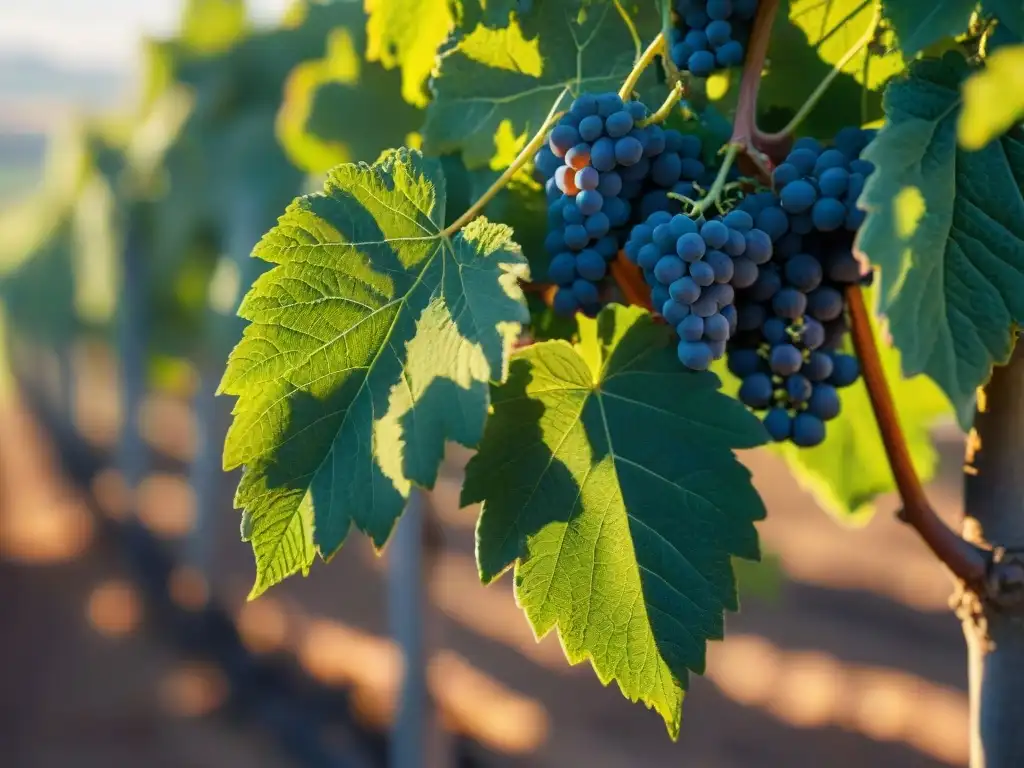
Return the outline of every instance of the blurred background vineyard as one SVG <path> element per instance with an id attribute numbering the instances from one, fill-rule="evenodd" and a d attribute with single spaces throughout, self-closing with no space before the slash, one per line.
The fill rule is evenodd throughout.
<path id="1" fill-rule="evenodd" d="M 212 397 L 223 362 L 241 327 L 233 315 L 241 294 L 264 266 L 247 254 L 292 198 L 319 184 L 319 175 L 337 161 L 372 160 L 384 148 L 415 141 L 425 99 L 394 70 L 368 59 L 362 2 L 251 2 L 249 8 L 232 0 L 36 0 L 0 8 L 0 286 L 5 330 L 0 437 L 0 764 L 17 768 L 382 765 L 401 674 L 401 658 L 388 634 L 384 558 L 354 539 L 331 564 L 247 604 L 253 566 L 230 501 L 236 477 L 220 473 L 218 452 L 231 405 Z M 767 562 L 740 568 L 743 613 L 728 620 L 729 639 L 712 647 L 707 678 L 697 680 L 687 701 L 680 745 L 670 743 L 658 718 L 601 686 L 588 668 L 567 666 L 554 636 L 536 643 L 504 580 L 487 590 L 478 583 L 472 558 L 474 510 L 457 508 L 463 452 L 453 452 L 430 505 L 427 631 L 432 646 L 426 675 L 446 734 L 447 764 L 493 766 L 956 766 L 967 762 L 966 700 L 962 644 L 943 575 L 912 535 L 891 519 L 895 500 L 885 497 L 873 522 L 855 531 L 839 528 L 791 478 L 778 457 L 758 451 L 746 456 L 771 513 L 762 529 Z M 943 459 L 933 498 L 949 517 L 959 508 L 960 434 L 945 427 L 936 436 Z M 448 158 L 449 176 L 465 181 L 458 160 Z"/>

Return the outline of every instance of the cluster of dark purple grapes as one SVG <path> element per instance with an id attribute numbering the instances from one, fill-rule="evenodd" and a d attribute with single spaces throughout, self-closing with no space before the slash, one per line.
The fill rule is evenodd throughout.
<path id="1" fill-rule="evenodd" d="M 592 316 L 600 309 L 600 285 L 633 223 L 654 211 L 680 205 L 667 196 L 670 191 L 692 198 L 697 195 L 694 183 L 703 183 L 709 174 L 701 159 L 702 146 L 699 138 L 655 125 L 638 126 L 649 114 L 647 107 L 637 100 L 624 103 L 616 93 L 582 94 L 552 130 L 548 143 L 535 156 L 536 171 L 545 184 L 548 201 L 548 232 L 544 246 L 551 256 L 548 279 L 559 286 L 554 299 L 554 310 L 566 316 L 581 311 Z"/>
<path id="2" fill-rule="evenodd" d="M 753 20 L 757 10 L 757 0 L 676 0 L 674 7 L 678 18 L 672 34 L 670 54 L 673 61 L 680 70 L 687 71 L 698 77 L 706 77 L 716 70 L 740 66 L 743 62 Z"/>
<path id="3" fill-rule="evenodd" d="M 738 396 L 745 405 L 765 413 L 763 420 L 771 438 L 810 448 L 825 439 L 825 422 L 836 417 L 841 409 L 837 389 L 855 383 L 860 372 L 856 357 L 838 351 L 847 332 L 844 288 L 863 279 L 853 248 L 854 236 L 865 215 L 855 205 L 872 165 L 858 157 L 872 135 L 858 128 L 848 128 L 837 134 L 833 147 L 825 149 L 814 139 L 799 139 L 788 157 L 773 173 L 775 191 L 748 195 L 737 208 L 752 215 L 756 226 L 770 236 L 774 252 L 752 285 L 736 292 L 737 329 L 728 346 L 728 368 L 743 381 Z"/>
<path id="4" fill-rule="evenodd" d="M 659 210 L 633 229 L 624 249 L 628 258 L 640 267 L 651 290 L 652 305 L 679 334 L 678 357 L 685 366 L 694 370 L 706 370 L 712 362 L 725 354 L 727 342 L 737 329 L 738 315 L 734 303 L 736 290 L 751 287 L 758 278 L 759 266 L 768 262 L 772 255 L 772 243 L 768 234 L 755 228 L 753 217 L 747 212 L 735 210 L 722 217 L 707 220 Z"/>

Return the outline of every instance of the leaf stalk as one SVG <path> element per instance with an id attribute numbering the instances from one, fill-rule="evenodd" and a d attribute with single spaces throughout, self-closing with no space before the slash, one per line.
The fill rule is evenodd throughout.
<path id="1" fill-rule="evenodd" d="M 473 204 L 467 211 L 441 232 L 443 237 L 451 237 L 473 220 L 500 191 L 508 184 L 515 175 L 536 153 L 543 145 L 547 139 L 547 134 L 552 125 L 560 118 L 562 113 L 553 110 L 538 131 L 520 152 L 512 163 Z M 556 109 L 561 100 L 561 96 L 555 104 Z"/>
<path id="2" fill-rule="evenodd" d="M 681 82 L 677 82 L 662 105 L 653 113 L 645 119 L 636 123 L 640 127 L 644 127 L 651 124 L 663 122 L 671 113 L 676 104 L 681 100 L 685 93 L 685 90 Z"/>
<path id="3" fill-rule="evenodd" d="M 653 40 L 637 61 L 619 91 L 620 98 L 624 101 L 629 100 L 640 78 L 647 67 L 659 53 L 663 53 L 665 46 L 665 35 L 661 31 Z"/>
<path id="4" fill-rule="evenodd" d="M 709 191 L 700 201 L 694 203 L 689 215 L 693 217 L 702 215 L 711 208 L 719 203 L 722 192 L 725 187 L 728 174 L 739 153 L 745 149 L 744 145 L 736 142 L 730 142 L 726 148 L 725 156 Z M 683 196 L 670 192 L 667 196 L 687 202 L 693 202 Z"/>

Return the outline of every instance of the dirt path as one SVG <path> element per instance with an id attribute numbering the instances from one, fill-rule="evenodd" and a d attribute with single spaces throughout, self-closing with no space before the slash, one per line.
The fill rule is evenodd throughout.
<path id="1" fill-rule="evenodd" d="M 627 767 L 642 766 L 893 768 L 962 765 L 967 761 L 965 674 L 959 627 L 943 606 L 949 588 L 911 533 L 883 513 L 863 531 L 844 531 L 823 515 L 770 455 L 755 452 L 747 457 L 771 512 L 762 529 L 766 551 L 778 553 L 788 576 L 775 600 L 747 598 L 739 615 L 728 618 L 729 639 L 711 649 L 708 677 L 696 680 L 687 702 L 680 745 L 670 743 L 657 716 L 598 683 L 589 667 L 567 668 L 555 637 L 536 643 L 512 599 L 509 578 L 485 590 L 476 579 L 472 558 L 472 510 L 456 510 L 460 455 L 454 457 L 432 500 L 444 527 L 444 550 L 432 586 L 444 648 L 431 663 L 431 683 L 450 725 L 476 738 L 491 751 L 493 765 Z M 42 437 L 18 407 L 8 405 L 0 416 L 0 613 L 0 764 L 14 768 L 208 768 L 257 767 L 287 764 L 262 735 L 216 713 L 225 685 L 211 670 L 175 656 L 158 635 L 146 630 L 141 608 L 113 553 L 96 536 L 79 499 L 60 480 Z M 398 675 L 397 654 L 386 640 L 382 577 L 385 564 L 362 541 L 348 545 L 329 567 L 318 566 L 307 580 L 295 579 L 253 604 L 244 604 L 252 568 L 249 551 L 238 540 L 229 479 L 224 484 L 217 542 L 216 593 L 235 610 L 250 647 L 292 653 L 313 677 L 353 687 L 360 712 L 370 720 L 387 719 Z M 191 502 L 180 475 L 154 476 L 142 497 L 143 519 L 171 540 L 187 529 Z M 166 401 L 153 408 L 153 431 L 163 445 L 188 453 L 187 410 Z M 935 490 L 935 502 L 948 514 L 956 507 L 955 435 L 949 435 L 947 471 Z M 96 397 L 97 422 L 111 415 Z"/>

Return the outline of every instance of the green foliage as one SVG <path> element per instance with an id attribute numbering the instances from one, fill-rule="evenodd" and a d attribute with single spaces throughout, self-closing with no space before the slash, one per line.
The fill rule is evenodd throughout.
<path id="1" fill-rule="evenodd" d="M 387 153 L 374 165 L 342 165 L 330 173 L 323 193 L 297 199 L 253 254 L 277 265 L 255 283 L 239 311 L 250 324 L 230 359 L 221 390 L 239 397 L 225 448 L 225 467 L 246 466 L 236 501 L 251 517 L 251 538 L 257 561 L 256 595 L 292 573 L 309 570 L 315 550 L 327 559 L 339 549 L 353 524 L 383 546 L 414 484 L 432 487 L 447 439 L 472 447 L 481 439 L 489 402 L 488 381 L 505 379 L 511 346 L 528 315 L 516 280 L 527 277 L 525 262 L 508 228 L 479 219 L 452 238 L 442 233 L 446 189 L 440 165 L 410 150 Z"/>
<path id="2" fill-rule="evenodd" d="M 35 195 L 0 214 L 0 295 L 10 322 L 25 337 L 44 344 L 64 345 L 83 329 L 103 327 L 114 313 L 113 283 L 116 277 L 114 259 L 118 242 L 119 202 L 118 187 L 126 165 L 125 152 L 111 130 L 94 124 L 75 124 L 66 128 L 62 137 L 51 145 L 43 185 Z"/>
<path id="3" fill-rule="evenodd" d="M 826 3 L 815 0 L 782 1 L 772 34 L 768 65 L 762 81 L 759 104 L 771 119 L 771 111 L 779 111 L 788 118 L 798 110 L 817 85 L 870 28 L 874 11 L 872 4 L 863 0 L 842 0 Z M 881 90 L 889 80 L 903 69 L 904 63 L 898 51 L 892 50 L 892 33 L 877 32 L 875 41 L 858 53 L 842 68 L 842 72 L 802 126 L 801 131 L 814 136 L 830 136 L 844 126 L 868 123 L 881 117 Z"/>
<path id="4" fill-rule="evenodd" d="M 1005 33 L 1011 33 L 1019 42 L 1024 35 L 1024 5 L 1014 0 L 987 0 L 983 5 L 983 9 L 997 17 Z"/>
<path id="5" fill-rule="evenodd" d="M 732 397 L 733 377 L 687 371 L 677 362 L 672 331 L 641 309 L 610 305 L 595 319 L 554 315 L 549 286 L 520 284 L 548 273 L 546 192 L 518 156 L 545 121 L 581 92 L 618 91 L 664 23 L 669 0 L 297 0 L 278 28 L 251 28 L 243 0 L 188 0 L 177 37 L 147 43 L 138 104 L 115 120 L 91 123 L 53 146 L 40 199 L 0 217 L 0 293 L 13 326 L 32 340 L 55 346 L 109 321 L 126 229 L 146 257 L 146 304 L 157 327 L 144 329 L 164 369 L 181 371 L 167 356 L 187 356 L 202 368 L 232 351 L 220 392 L 237 397 L 224 466 L 245 466 L 235 500 L 257 563 L 252 596 L 338 552 L 353 526 L 383 547 L 414 486 L 432 487 L 448 440 L 480 449 L 468 466 L 463 502 L 483 502 L 477 532 L 477 561 L 484 582 L 514 568 L 517 599 L 538 636 L 556 629 L 570 663 L 590 660 L 599 678 L 658 711 L 675 737 L 690 671 L 703 672 L 707 640 L 722 637 L 725 611 L 737 609 L 737 576 L 765 595 L 778 591 L 779 564 L 760 565 L 756 523 L 766 511 L 735 451 L 766 442 L 763 425 Z M 975 388 L 1008 356 L 1024 311 L 1024 82 L 1024 7 L 1016 0 L 883 0 L 880 27 L 871 1 L 788 0 L 780 5 L 756 104 L 766 129 L 787 124 L 839 62 L 854 52 L 797 129 L 826 141 L 842 126 L 886 120 L 866 154 L 877 166 L 860 201 L 870 212 L 857 244 L 881 271 L 875 297 L 886 322 L 873 328 L 916 471 L 927 481 L 937 464 L 928 429 L 954 405 L 961 425 L 970 423 Z M 841 412 L 819 448 L 774 447 L 824 507 L 848 524 L 868 519 L 874 498 L 895 486 L 862 381 L 843 391 Z M 740 70 L 701 80 L 685 76 L 685 102 L 665 123 L 702 137 L 707 169 L 732 133 Z M 637 91 L 652 108 L 664 101 L 672 74 L 656 59 L 642 74 Z M 327 174 L 323 191 L 294 199 L 313 184 L 304 174 Z M 945 58 L 910 61 L 937 50 L 959 51 Z"/>
<path id="6" fill-rule="evenodd" d="M 660 29 L 660 14 L 653 3 L 622 3 L 611 0 L 564 0 L 534 3 L 532 12 L 521 14 L 512 10 L 518 3 L 505 0 L 487 11 L 492 15 L 485 21 L 469 14 L 461 22 L 454 43 L 440 54 L 437 74 L 433 82 L 434 99 L 428 108 L 424 129 L 424 150 L 434 154 L 461 152 L 468 168 L 487 166 L 497 170 L 508 166 L 524 143 L 540 128 L 556 103 L 567 109 L 569 96 L 586 91 L 618 90 L 639 52 L 632 32 L 649 41 Z"/>
<path id="7" fill-rule="evenodd" d="M 436 52 L 452 29 L 454 20 L 450 6 L 456 4 L 449 0 L 365 0 L 369 18 L 366 30 L 369 42 L 367 57 L 368 61 L 379 62 L 388 69 L 400 67 L 402 77 L 401 93 L 405 100 L 418 107 L 425 107 L 429 100 L 426 84 L 434 65 Z"/>
<path id="8" fill-rule="evenodd" d="M 18 237 L 14 234 L 19 228 L 24 233 L 22 243 L 5 243 L 0 252 L 0 302 L 9 321 L 27 338 L 36 343 L 58 345 L 67 343 L 79 325 L 74 310 L 74 283 L 73 278 L 74 228 L 71 211 L 66 209 L 55 214 L 38 200 L 27 206 L 16 209 L 0 219 L 0 231 L 8 237 Z"/>
<path id="9" fill-rule="evenodd" d="M 968 77 L 962 85 L 963 108 L 959 116 L 958 134 L 961 145 L 968 150 L 980 149 L 1016 124 L 1024 120 L 1024 44 L 1002 48 L 986 58 L 984 69 Z"/>
<path id="10" fill-rule="evenodd" d="M 944 38 L 957 36 L 966 31 L 971 15 L 977 4 L 974 0 L 882 0 L 885 15 L 891 22 L 898 36 L 901 48 L 908 57 L 918 53 Z"/>
<path id="11" fill-rule="evenodd" d="M 329 39 L 327 56 L 301 63 L 292 70 L 285 87 L 284 100 L 277 118 L 278 136 L 292 162 L 306 170 L 321 174 L 340 163 L 375 159 L 384 150 L 404 143 L 423 121 L 421 111 L 402 100 L 399 93 L 400 78 L 397 73 L 386 71 L 378 64 L 366 60 L 366 17 L 357 3 L 345 3 L 345 24 L 336 23 Z M 373 120 L 373 129 L 367 127 L 366 120 Z"/>
<path id="12" fill-rule="evenodd" d="M 246 0 L 187 0 L 183 13 L 181 29 L 181 39 L 186 46 L 197 53 L 206 54 L 219 53 L 231 47 L 245 34 L 247 25 Z"/>
<path id="13" fill-rule="evenodd" d="M 543 244 L 547 229 L 546 222 L 547 204 L 541 184 L 534 179 L 531 166 L 525 166 L 488 204 L 482 212 L 491 219 L 502 222 L 512 227 L 516 235 L 516 239 L 529 263 L 531 274 L 542 276 L 546 274 L 550 255 L 545 251 Z M 459 155 L 446 155 L 441 158 L 447 183 L 449 218 L 453 220 L 472 205 L 498 178 L 501 173 L 485 169 L 468 170 Z"/>
<path id="14" fill-rule="evenodd" d="M 957 146 L 957 123 L 960 106 L 960 84 L 969 71 L 960 55 L 951 52 L 940 60 L 922 60 L 911 66 L 909 74 L 891 86 L 886 95 L 887 123 L 864 155 L 878 168 L 869 179 L 860 203 L 870 211 L 859 237 L 859 247 L 880 269 L 879 309 L 887 316 L 894 342 L 900 350 L 906 374 L 926 373 L 938 383 L 953 403 L 962 427 L 971 425 L 976 388 L 988 380 L 993 365 L 1007 361 L 1013 346 L 1013 325 L 1024 319 L 1024 144 L 1019 133 L 1009 134 L 974 153 Z"/>
<path id="15" fill-rule="evenodd" d="M 736 401 L 721 394 L 716 376 L 687 372 L 678 364 L 668 328 L 656 325 L 645 311 L 611 305 L 595 320 L 580 321 L 581 342 L 575 347 L 560 341 L 539 343 L 515 354 L 508 382 L 494 390 L 494 410 L 478 453 L 468 464 L 462 503 L 484 502 L 477 530 L 477 555 L 482 578 L 489 582 L 515 563 L 515 595 L 539 637 L 556 627 L 568 659 L 575 664 L 589 657 L 602 683 L 615 679 L 626 696 L 658 710 L 672 735 L 677 736 L 689 670 L 704 671 L 706 640 L 722 637 L 724 611 L 738 608 L 730 555 L 756 559 L 759 553 L 754 521 L 764 516 L 763 506 L 733 449 L 753 447 L 765 441 L 763 426 Z"/>

